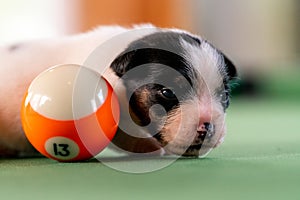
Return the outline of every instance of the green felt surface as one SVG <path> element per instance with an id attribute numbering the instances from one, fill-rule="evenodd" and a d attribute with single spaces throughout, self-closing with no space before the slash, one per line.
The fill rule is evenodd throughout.
<path id="1" fill-rule="evenodd" d="M 154 172 L 142 174 L 133 174 L 116 171 L 96 161 L 77 163 L 59 163 L 46 158 L 18 159 L 0 159 L 0 199 L 121 199 L 250 199 L 300 199 L 300 107 L 298 101 L 273 101 L 272 100 L 259 101 L 253 100 L 233 102 L 228 112 L 228 133 L 225 143 L 219 148 L 210 153 L 205 159 L 180 159 L 169 166 Z M 158 159 L 136 159 L 112 158 L 105 161 L 121 166 L 132 164 L 149 166 L 166 161 L 164 158 Z"/>
<path id="2" fill-rule="evenodd" d="M 17 159 L 0 159 L 0 199 L 119 199 L 228 199 L 232 200 L 239 199 L 247 200 L 272 199 L 300 199 L 300 103 L 299 70 L 288 70 L 282 67 L 281 71 L 275 69 L 272 74 L 269 74 L 262 86 L 265 98 L 260 100 L 253 98 L 241 99 L 233 101 L 227 115 L 228 133 L 224 144 L 213 151 L 204 159 L 180 159 L 168 166 L 151 173 L 135 174 L 125 173 L 109 168 L 105 164 L 113 165 L 117 168 L 142 168 L 151 167 L 169 162 L 169 158 L 134 159 L 126 157 L 116 157 L 108 152 L 101 153 L 102 163 L 95 160 L 78 163 L 61 163 L 45 158 Z"/>

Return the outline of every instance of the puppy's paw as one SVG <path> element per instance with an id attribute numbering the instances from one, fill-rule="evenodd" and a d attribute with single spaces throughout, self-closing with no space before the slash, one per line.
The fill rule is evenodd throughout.
<path id="1" fill-rule="evenodd" d="M 152 138 L 139 138 L 133 146 L 131 146 L 130 152 L 132 153 L 136 153 L 143 154 L 151 156 L 162 156 L 166 154 L 165 150 L 161 147 L 161 145 L 156 139 Z"/>
<path id="2" fill-rule="evenodd" d="M 156 139 L 152 137 L 142 138 L 135 137 L 123 132 L 123 131 L 119 130 L 114 138 L 112 142 L 117 150 L 118 150 L 131 155 L 140 155 L 138 154 L 145 156 L 149 155 L 150 156 L 161 156 L 166 154 L 165 150 L 163 149 L 161 145 Z"/>
<path id="3" fill-rule="evenodd" d="M 0 146 L 0 158 L 11 158 L 28 157 L 41 157 L 42 155 L 36 150 L 31 146 L 28 147 L 24 149 L 13 149 L 2 146 Z"/>

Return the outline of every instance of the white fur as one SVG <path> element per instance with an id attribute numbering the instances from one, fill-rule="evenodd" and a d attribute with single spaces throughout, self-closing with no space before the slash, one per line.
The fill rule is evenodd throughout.
<path id="1" fill-rule="evenodd" d="M 108 26 L 100 27 L 90 32 L 73 36 L 69 36 L 58 38 L 43 40 L 28 41 L 20 44 L 18 48 L 13 51 L 9 51 L 10 46 L 0 46 L 0 89 L 1 93 L 0 104 L 0 155 L 8 151 L 19 151 L 23 152 L 29 150 L 30 146 L 27 142 L 23 133 L 20 120 L 20 113 L 21 103 L 26 90 L 31 82 L 38 74 L 52 66 L 59 64 L 83 64 L 87 58 L 97 47 L 113 37 L 131 31 L 135 31 L 120 42 L 114 45 L 109 55 L 108 61 L 112 61 L 119 53 L 123 51 L 130 42 L 150 33 L 154 32 L 156 28 L 150 25 L 143 25 L 141 26 L 136 26 L 132 29 L 118 26 Z M 113 76 L 108 73 L 107 76 Z"/>

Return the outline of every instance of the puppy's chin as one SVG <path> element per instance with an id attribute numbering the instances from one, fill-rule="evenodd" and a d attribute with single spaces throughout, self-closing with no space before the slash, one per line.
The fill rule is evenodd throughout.
<path id="1" fill-rule="evenodd" d="M 184 140 L 176 138 L 173 140 L 168 142 L 166 141 L 161 142 L 162 145 L 166 153 L 167 154 L 171 154 L 183 156 L 192 157 L 205 157 L 212 149 L 216 147 L 223 142 L 221 140 L 216 141 L 215 137 L 213 140 L 209 139 L 205 139 L 205 140 L 198 143 L 194 143 L 189 141 L 190 140 Z M 196 132 L 195 135 L 197 134 Z"/>

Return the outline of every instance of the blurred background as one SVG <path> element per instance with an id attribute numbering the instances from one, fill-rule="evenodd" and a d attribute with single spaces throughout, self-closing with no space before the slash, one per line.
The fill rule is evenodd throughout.
<path id="1" fill-rule="evenodd" d="M 36 194 L 43 199 L 63 198 L 62 193 L 66 191 L 68 199 L 80 199 L 96 196 L 110 199 L 120 195 L 122 199 L 138 197 L 146 198 L 169 199 L 199 198 L 208 199 L 287 199 L 299 199 L 300 139 L 300 102 L 300 0 L 131 0 L 0 0 L 0 46 L 21 41 L 77 33 L 90 30 L 100 25 L 115 24 L 128 26 L 138 23 L 152 23 L 158 26 L 182 28 L 200 35 L 209 40 L 228 55 L 238 68 L 240 77 L 234 87 L 232 103 L 228 110 L 227 121 L 228 132 L 224 144 L 210 153 L 207 159 L 182 159 L 167 168 L 156 173 L 141 175 L 118 174 L 93 163 L 54 164 L 46 160 L 15 161 L 0 165 L 2 174 L 1 197 L 8 193 L 10 200 L 14 194 L 23 199 L 31 199 Z M 112 163 L 122 166 L 127 165 L 127 160 L 111 160 Z M 146 160 L 133 159 L 133 163 Z M 145 165 L 154 161 L 150 159 Z"/>
<path id="2" fill-rule="evenodd" d="M 300 30 L 300 0 L 254 0 L 250 1 L 230 0 L 131 0 L 30 0 L 23 1 L 15 0 L 6 1 L 0 0 L 0 44 L 6 44 L 30 39 L 52 37 L 67 34 L 73 34 L 93 29 L 97 26 L 108 24 L 116 24 L 128 26 L 139 23 L 152 23 L 158 26 L 182 28 L 200 35 L 209 40 L 228 55 L 238 67 L 241 78 L 240 84 L 235 90 L 235 94 L 250 96 L 266 96 L 273 95 L 279 98 L 285 98 L 294 99 L 300 97 L 299 80 L 300 76 L 300 44 L 299 40 Z"/>

